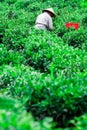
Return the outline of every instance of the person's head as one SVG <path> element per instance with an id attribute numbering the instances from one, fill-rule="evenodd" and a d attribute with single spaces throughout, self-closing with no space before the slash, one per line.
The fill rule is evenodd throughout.
<path id="1" fill-rule="evenodd" d="M 41 11 L 43 12 L 47 12 L 51 17 L 55 17 L 56 15 L 52 8 L 48 8 Z"/>

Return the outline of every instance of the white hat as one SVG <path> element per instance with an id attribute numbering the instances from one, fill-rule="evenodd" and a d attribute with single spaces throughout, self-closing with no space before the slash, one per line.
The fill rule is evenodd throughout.
<path id="1" fill-rule="evenodd" d="M 52 13 L 55 18 L 56 15 L 52 8 L 48 8 L 43 10 L 42 11 L 42 12 L 46 11 Z"/>

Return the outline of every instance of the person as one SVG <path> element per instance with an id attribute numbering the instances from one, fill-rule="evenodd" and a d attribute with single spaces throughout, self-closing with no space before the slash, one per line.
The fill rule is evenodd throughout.
<path id="1" fill-rule="evenodd" d="M 48 30 L 52 31 L 53 29 L 53 27 L 52 18 L 56 16 L 56 15 L 52 8 L 48 8 L 41 11 L 43 12 L 39 15 L 38 16 L 35 23 L 36 25 L 35 24 L 35 29 L 39 29 Z"/>

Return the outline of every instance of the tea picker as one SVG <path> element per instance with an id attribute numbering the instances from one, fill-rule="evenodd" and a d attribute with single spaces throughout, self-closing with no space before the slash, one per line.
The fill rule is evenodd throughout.
<path id="1" fill-rule="evenodd" d="M 43 12 L 39 15 L 38 16 L 35 23 L 36 25 L 35 24 L 35 29 L 39 29 L 48 30 L 52 31 L 53 29 L 53 27 L 52 18 L 56 16 L 56 15 L 53 9 L 52 8 L 48 8 L 41 11 Z"/>

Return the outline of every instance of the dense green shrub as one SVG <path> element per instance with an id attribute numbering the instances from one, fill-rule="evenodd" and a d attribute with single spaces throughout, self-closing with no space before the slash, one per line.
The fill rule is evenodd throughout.
<path id="1" fill-rule="evenodd" d="M 15 4 L 16 8 L 19 9 L 25 8 L 30 5 L 30 0 L 17 0 Z"/>
<path id="2" fill-rule="evenodd" d="M 59 73 L 61 72 L 65 75 L 67 76 L 65 77 L 69 77 L 73 75 L 76 75 L 77 72 L 82 72 L 86 69 L 87 65 L 86 63 L 87 63 L 86 59 L 87 55 L 85 51 L 81 51 L 78 49 L 74 49 L 67 46 L 60 46 L 62 47 L 58 46 L 60 47 L 57 46 L 54 51 L 54 55 L 51 63 L 49 64 L 48 69 L 50 70 L 52 69 L 54 75 Z"/>
<path id="3" fill-rule="evenodd" d="M 36 0 L 32 0 L 34 1 L 32 2 L 29 0 L 19 0 L 13 5 L 18 9 L 24 9 L 28 11 L 30 12 L 28 13 L 32 12 L 39 11 L 39 10 L 42 5 L 43 4 L 39 1 L 40 2 L 36 2 Z"/>
<path id="4" fill-rule="evenodd" d="M 7 15 L 5 14 L 0 10 L 0 43 L 2 43 L 3 36 L 8 23 L 6 22 L 7 18 L 3 15 Z M 4 11 L 2 6 L 1 5 L 0 3 L 0 8 Z M 5 7 L 5 9 L 6 9 L 6 8 Z"/>
<path id="5" fill-rule="evenodd" d="M 51 121 L 52 123 L 52 120 L 48 118 L 47 118 L 42 121 L 38 122 L 34 121 L 34 120 L 31 115 L 25 112 L 26 111 L 21 111 L 21 113 L 19 113 L 19 115 L 16 113 L 10 111 L 0 110 L 0 129 L 3 130 L 8 130 L 6 129 L 13 130 L 11 129 L 18 130 L 29 130 L 27 129 L 31 130 L 35 129 L 36 130 L 43 130 L 41 129 L 46 130 L 50 130 L 54 129 L 52 126 Z"/>
<path id="6" fill-rule="evenodd" d="M 77 76 L 67 78 L 62 75 L 57 78 L 54 78 L 49 75 L 48 76 L 34 71 L 22 66 L 18 67 L 2 66 L 0 69 L 1 71 L 0 72 L 1 76 L 0 79 L 2 82 L 1 81 L 1 86 L 6 87 L 7 85 L 7 92 L 14 97 L 20 100 L 26 107 L 27 111 L 30 111 L 34 115 L 36 119 L 42 119 L 46 116 L 54 117 L 53 118 L 54 120 L 59 122 L 59 126 L 65 126 L 66 122 L 71 118 L 77 115 L 77 116 L 83 114 L 81 113 L 86 112 L 87 104 L 87 98 L 86 94 L 87 88 L 86 86 L 87 82 L 87 74 L 86 72 L 75 75 Z M 62 105 L 61 103 L 62 101 Z M 62 121 L 62 125 L 61 123 Z"/>
<path id="7" fill-rule="evenodd" d="M 77 10 L 76 9 L 76 13 L 75 10 L 73 14 L 73 8 L 70 6 L 67 7 L 65 7 L 62 9 L 57 10 L 57 16 L 55 20 L 54 18 L 54 31 L 58 36 L 62 37 L 66 32 L 70 32 L 72 29 L 71 28 L 67 29 L 66 27 L 66 23 L 69 22 L 80 22 L 80 19 L 82 18 L 78 17 L 79 14 Z M 72 11 L 72 16 L 71 14 Z"/>
<path id="8" fill-rule="evenodd" d="M 25 39 L 27 36 L 28 34 L 29 36 L 29 26 L 25 24 L 24 26 L 23 24 L 21 28 L 21 25 L 17 24 L 16 26 L 15 23 L 17 21 L 13 21 L 12 23 L 12 20 L 10 25 L 9 23 L 9 28 L 5 30 L 4 38 L 3 39 L 3 43 L 8 47 L 12 49 L 19 50 L 23 49 L 23 45 L 25 41 Z"/>
<path id="9" fill-rule="evenodd" d="M 87 114 L 83 115 L 82 116 L 77 118 L 77 116 L 74 120 L 70 121 L 73 126 L 74 126 L 73 129 L 74 130 L 79 130 L 77 129 L 82 130 L 87 129 Z"/>
<path id="10" fill-rule="evenodd" d="M 87 41 L 85 40 L 81 47 L 82 50 L 86 50 L 87 52 Z"/>
<path id="11" fill-rule="evenodd" d="M 10 5 L 15 3 L 17 0 L 1 0 L 0 2 L 5 2 Z"/>
<path id="12" fill-rule="evenodd" d="M 80 6 L 86 8 L 87 6 L 87 1 L 85 0 L 81 1 L 81 2 Z"/>
<path id="13" fill-rule="evenodd" d="M 64 43 L 62 42 L 61 38 L 56 38 L 58 37 L 54 34 L 52 35 L 51 33 L 40 31 L 41 32 L 37 31 L 33 30 L 34 31 L 31 31 L 30 35 L 26 41 L 24 49 L 25 54 L 26 58 L 28 64 L 32 66 L 36 69 L 40 69 L 42 72 L 47 71 L 47 67 L 50 62 L 52 61 L 53 53 L 54 53 L 53 50 L 54 52 L 53 47 L 54 49 L 57 45 L 57 41 L 59 45 L 60 43 L 60 45 Z M 45 36 L 48 35 L 48 37 Z M 55 37 L 55 39 L 52 38 Z"/>
<path id="14" fill-rule="evenodd" d="M 58 12 L 57 17 L 58 18 L 54 19 L 54 31 L 57 35 L 61 37 L 65 34 L 70 32 L 71 34 L 75 32 L 73 31 L 78 32 L 79 36 L 81 34 L 79 34 L 83 27 L 84 29 L 82 33 L 83 35 L 83 33 L 86 29 L 86 22 L 87 24 L 86 19 L 87 16 L 86 15 L 87 9 L 85 8 L 84 10 L 83 8 L 79 10 L 78 8 L 74 10 L 71 6 L 66 7 L 62 8 L 57 11 Z M 66 28 L 66 23 L 68 23 L 69 22 L 78 23 L 79 25 L 79 30 L 74 31 L 76 30 L 72 27 L 70 28 Z"/>
<path id="15" fill-rule="evenodd" d="M 18 52 L 16 52 L 12 50 L 7 50 L 7 48 L 2 44 L 0 44 L 0 65 L 5 64 L 14 64 L 12 65 L 17 64 L 25 64 L 26 62 L 26 60 L 24 56 Z"/>
<path id="16" fill-rule="evenodd" d="M 25 56 L 28 64 L 35 68 L 35 69 L 39 69 L 42 72 L 52 73 L 51 72 L 55 75 L 58 73 L 62 72 L 63 73 L 67 76 L 70 76 L 76 73 L 77 72 L 84 71 L 87 65 L 86 64 L 86 55 L 87 55 L 85 51 L 82 51 L 78 49 L 74 49 L 74 48 L 67 46 L 69 45 L 64 45 L 60 37 L 59 39 L 56 35 L 48 33 L 49 32 L 42 32 L 41 30 L 40 35 L 38 31 L 32 32 L 32 30 L 29 37 L 26 41 L 24 49 Z M 48 35 L 48 37 L 45 36 Z M 55 39 L 52 38 L 55 37 Z"/>
<path id="17" fill-rule="evenodd" d="M 20 107 L 22 111 L 23 108 L 22 106 L 21 103 L 16 100 L 15 100 L 8 96 L 4 95 L 1 94 L 1 91 L 0 94 L 0 110 L 12 111 L 17 112 L 20 110 Z M 0 85 L 0 87 L 1 87 L 1 86 Z"/>
<path id="18" fill-rule="evenodd" d="M 63 129 L 59 128 L 58 130 L 72 130 L 70 129 L 75 130 L 83 130 L 87 129 L 87 114 L 85 113 L 86 114 L 79 116 L 81 117 L 76 117 L 72 120 L 70 120 L 69 125 L 70 127 L 64 129 L 63 127 Z"/>
<path id="19" fill-rule="evenodd" d="M 81 48 L 82 44 L 87 40 L 87 30 L 80 29 L 80 30 L 67 33 L 65 33 L 64 37 L 63 35 L 64 42 L 68 43 L 69 45 L 73 45 L 72 46 Z"/>
<path id="20" fill-rule="evenodd" d="M 47 0 L 38 0 L 38 2 L 35 0 L 1 0 L 0 3 L 0 58 L 0 94 L 4 95 L 0 97 L 0 130 L 13 130 L 29 130 L 27 129 L 34 130 L 53 130 L 52 121 L 50 125 L 49 123 L 51 120 L 44 117 L 51 117 L 57 123 L 57 127 L 67 127 L 66 130 L 76 130 L 80 129 L 82 130 L 86 129 L 86 115 L 81 117 L 77 117 L 86 113 L 87 113 L 87 51 L 87 14 L 87 9 L 81 5 L 82 0 L 78 1 L 79 0 Z M 56 12 L 56 16 L 53 20 L 54 29 L 53 32 L 43 31 L 39 31 L 34 29 L 35 22 L 37 15 L 41 13 L 42 9 L 46 8 L 48 7 L 53 7 L 54 11 Z M 66 28 L 65 24 L 68 22 L 72 22 L 79 23 L 79 28 L 77 31 L 73 28 Z M 31 112 L 37 121 L 35 121 L 30 114 L 25 112 Z M 44 118 L 45 120 L 39 121 Z M 73 45 L 74 47 L 70 46 Z"/>
<path id="21" fill-rule="evenodd" d="M 18 101 L 13 99 L 9 97 L 4 95 L 5 96 L 0 95 L 0 130 L 8 130 L 6 129 L 13 130 L 11 129 L 18 130 L 34 130 L 32 129 L 40 130 L 44 129 L 45 130 L 52 130 L 53 126 L 53 125 L 51 124 L 52 120 L 53 119 L 47 118 L 44 120 L 39 122 L 35 122 L 33 118 L 30 114 L 26 113 L 26 112 L 23 107 Z"/>

